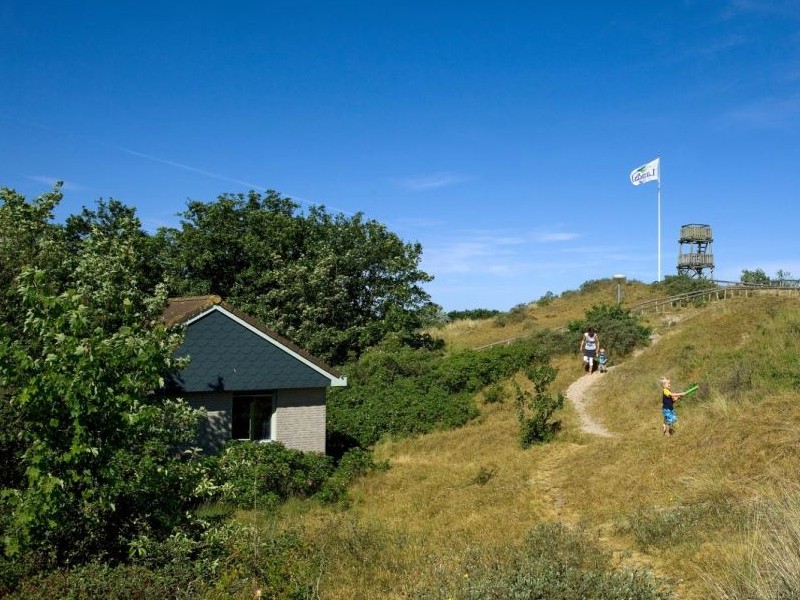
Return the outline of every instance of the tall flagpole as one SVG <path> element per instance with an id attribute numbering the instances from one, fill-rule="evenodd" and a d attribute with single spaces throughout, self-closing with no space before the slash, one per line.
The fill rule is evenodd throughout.
<path id="1" fill-rule="evenodd" d="M 661 196 L 660 155 L 657 158 L 650 162 L 635 169 L 631 172 L 629 177 L 632 184 L 636 186 L 651 181 L 655 178 L 658 184 L 658 215 L 657 226 L 658 230 L 657 235 L 658 242 L 657 255 L 658 270 L 657 277 L 657 281 L 661 282 Z"/>
<path id="2" fill-rule="evenodd" d="M 661 282 L 661 172 L 660 155 L 658 158 L 659 162 L 658 175 L 657 179 L 658 187 L 658 256 L 658 276 L 657 281 Z"/>

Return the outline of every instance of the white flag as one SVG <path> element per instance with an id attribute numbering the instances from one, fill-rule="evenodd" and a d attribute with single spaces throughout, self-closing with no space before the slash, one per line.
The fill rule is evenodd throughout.
<path id="1" fill-rule="evenodd" d="M 646 183 L 653 180 L 660 181 L 660 157 L 634 170 L 630 174 L 630 180 L 632 184 L 637 186 L 641 184 Z"/>

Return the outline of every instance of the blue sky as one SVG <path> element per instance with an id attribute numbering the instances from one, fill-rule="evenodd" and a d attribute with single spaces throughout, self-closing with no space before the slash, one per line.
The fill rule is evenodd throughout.
<path id="1" fill-rule="evenodd" d="M 443 309 L 494 308 L 502 310 L 618 273 L 647 283 L 658 279 L 657 183 L 630 185 L 630 170 L 661 156 L 661 275 L 675 274 L 681 224 L 711 224 L 716 279 L 737 281 L 743 269 L 784 270 L 800 278 L 800 4 L 794 0 L 722 0 L 670 2 L 373 1 L 133 2 L 3 0 L 0 7 L 0 182 L 32 198 L 48 190 L 55 180 L 65 181 L 62 216 L 111 197 L 133 206 L 148 230 L 176 225 L 188 199 L 210 201 L 221 194 L 274 189 L 306 206 L 317 204 L 351 215 L 359 211 L 424 249 L 422 268 L 436 278 L 426 289 Z"/>

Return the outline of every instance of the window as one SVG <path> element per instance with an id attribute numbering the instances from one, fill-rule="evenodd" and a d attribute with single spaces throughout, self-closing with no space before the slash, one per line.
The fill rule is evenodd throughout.
<path id="1" fill-rule="evenodd" d="M 233 399 L 232 422 L 232 439 L 267 440 L 272 439 L 272 417 L 274 410 L 274 393 L 262 393 L 249 395 L 235 395 Z"/>

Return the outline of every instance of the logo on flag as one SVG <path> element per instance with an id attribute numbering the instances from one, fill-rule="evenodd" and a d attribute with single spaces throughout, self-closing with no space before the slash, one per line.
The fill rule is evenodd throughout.
<path id="1" fill-rule="evenodd" d="M 632 184 L 637 186 L 653 180 L 660 181 L 660 157 L 634 170 L 630 174 L 630 180 Z"/>

